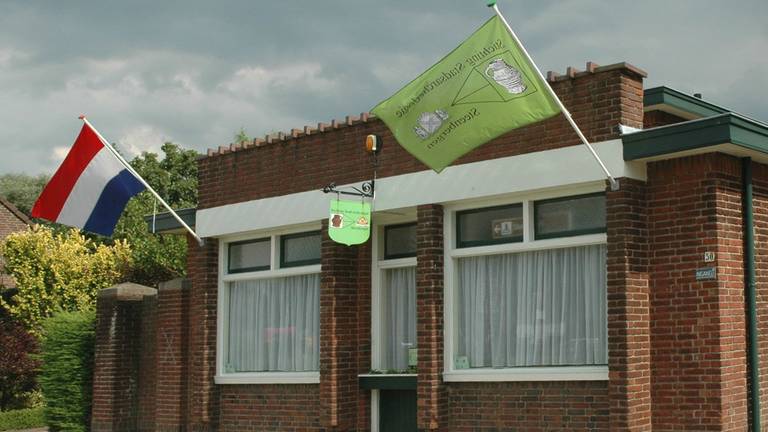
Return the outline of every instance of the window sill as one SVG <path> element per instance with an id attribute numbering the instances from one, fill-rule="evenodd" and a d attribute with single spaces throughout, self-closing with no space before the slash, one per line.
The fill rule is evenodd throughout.
<path id="1" fill-rule="evenodd" d="M 319 384 L 320 380 L 319 372 L 263 372 L 259 373 L 243 373 L 219 375 L 214 377 L 215 384 Z"/>
<path id="2" fill-rule="evenodd" d="M 526 381 L 608 381 L 608 366 L 568 366 L 566 367 L 530 367 L 495 369 L 476 369 L 447 371 L 443 373 L 443 380 L 447 382 L 483 382 Z"/>

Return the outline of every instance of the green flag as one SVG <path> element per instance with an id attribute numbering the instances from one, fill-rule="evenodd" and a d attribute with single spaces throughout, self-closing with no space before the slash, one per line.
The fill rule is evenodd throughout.
<path id="1" fill-rule="evenodd" d="M 409 152 L 438 173 L 456 159 L 477 147 L 513 129 L 556 115 L 560 110 L 533 66 L 527 60 L 520 46 L 515 42 L 500 19 L 495 15 L 458 47 L 391 97 L 377 105 L 371 112 L 384 121 L 400 144 Z"/>

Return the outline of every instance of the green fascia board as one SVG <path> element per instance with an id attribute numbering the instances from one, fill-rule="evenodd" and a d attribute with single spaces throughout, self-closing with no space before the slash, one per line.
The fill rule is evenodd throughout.
<path id="1" fill-rule="evenodd" d="M 359 375 L 359 384 L 360 388 L 367 389 L 400 390 L 415 390 L 417 385 L 417 375 L 397 375 L 378 374 L 374 375 Z"/>
<path id="2" fill-rule="evenodd" d="M 666 105 L 679 110 L 689 113 L 698 117 L 708 117 L 729 112 L 731 110 L 703 101 L 703 100 L 667 87 L 663 86 L 644 90 L 644 106 Z"/>
<path id="3" fill-rule="evenodd" d="M 624 160 L 628 161 L 642 159 L 729 143 L 757 152 L 768 154 L 768 125 L 733 113 L 726 113 L 710 117 L 646 130 L 622 136 Z"/>
<path id="4" fill-rule="evenodd" d="M 184 227 L 172 216 L 170 212 L 164 212 L 155 214 L 155 233 L 166 233 L 175 231 L 184 230 Z M 193 227 L 195 226 L 196 218 L 196 208 L 179 209 L 176 212 L 179 216 L 188 226 Z M 148 215 L 144 217 L 149 231 L 152 232 L 153 215 Z"/>

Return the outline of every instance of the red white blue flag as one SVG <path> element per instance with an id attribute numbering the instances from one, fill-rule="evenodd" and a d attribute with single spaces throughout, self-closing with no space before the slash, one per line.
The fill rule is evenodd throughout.
<path id="1" fill-rule="evenodd" d="M 129 199 L 146 188 L 107 148 L 96 132 L 86 123 L 62 164 L 46 186 L 32 209 L 32 216 L 75 227 L 107 236 L 111 235 Z"/>

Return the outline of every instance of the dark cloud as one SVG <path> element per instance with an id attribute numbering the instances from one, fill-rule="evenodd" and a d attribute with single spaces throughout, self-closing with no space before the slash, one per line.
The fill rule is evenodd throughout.
<path id="1" fill-rule="evenodd" d="M 7 0 L 0 3 L 0 108 L 4 114 L 0 124 L 0 141 L 11 158 L 0 159 L 0 172 L 22 171 L 33 173 L 53 170 L 80 127 L 75 117 L 84 111 L 109 139 L 132 151 L 157 150 L 164 139 L 200 150 L 228 143 L 241 127 L 254 136 L 363 112 L 392 93 L 453 48 L 491 15 L 483 0 L 349 1 L 340 0 L 276 2 L 245 0 L 220 2 L 200 1 L 45 1 Z M 765 55 L 768 44 L 768 7 L 764 1 L 719 2 L 711 1 L 550 1 L 535 2 L 500 1 L 500 6 L 542 69 L 563 71 L 567 65 L 581 67 L 588 59 L 604 64 L 626 60 L 650 72 L 647 86 L 664 84 L 686 92 L 702 92 L 706 99 L 763 120 L 768 119 L 768 60 Z"/>

